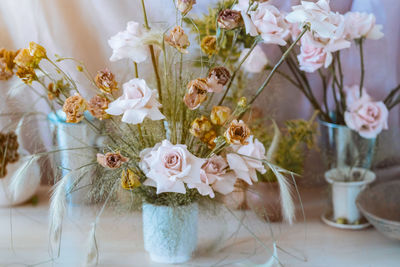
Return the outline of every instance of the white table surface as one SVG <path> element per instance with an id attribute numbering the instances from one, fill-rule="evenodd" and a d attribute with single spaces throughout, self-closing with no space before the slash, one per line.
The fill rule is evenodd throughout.
<path id="1" fill-rule="evenodd" d="M 320 188 L 315 189 L 302 189 L 301 193 L 306 212 L 306 225 L 302 222 L 301 215 L 295 224 L 291 226 L 283 223 L 274 223 L 272 227 L 278 246 L 296 256 L 291 256 L 280 250 L 278 252 L 279 260 L 285 266 L 400 266 L 400 242 L 387 239 L 372 228 L 356 231 L 334 229 L 322 223 L 319 218 L 325 207 L 326 190 Z M 37 264 L 37 266 L 82 266 L 85 254 L 87 234 L 91 223 L 99 207 L 94 206 L 84 207 L 71 207 L 64 223 L 60 256 L 52 261 L 49 252 L 48 217 L 48 196 L 49 187 L 41 187 L 38 193 L 40 202 L 36 207 L 29 204 L 12 208 L 0 208 L 0 266 L 25 266 Z M 268 225 L 254 217 L 250 212 L 234 214 L 239 217 L 246 215 L 243 224 L 247 226 L 262 240 L 266 247 L 257 242 L 242 225 L 236 235 L 232 235 L 239 225 L 238 220 L 228 213 L 219 212 L 218 217 L 201 213 L 199 221 L 199 248 L 191 262 L 184 264 L 184 266 L 253 266 L 267 261 L 271 254 L 272 245 L 270 231 Z M 109 209 L 101 217 L 97 232 L 99 255 L 99 266 L 169 266 L 161 264 L 152 263 L 142 247 L 141 213 L 121 214 Z"/>

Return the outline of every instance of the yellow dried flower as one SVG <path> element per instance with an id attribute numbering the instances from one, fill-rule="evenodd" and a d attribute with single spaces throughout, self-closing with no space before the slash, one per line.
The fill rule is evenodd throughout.
<path id="1" fill-rule="evenodd" d="M 228 129 L 225 131 L 224 136 L 226 140 L 229 144 L 241 145 L 245 145 L 248 144 L 247 139 L 249 138 L 250 134 L 250 130 L 246 124 L 241 120 L 238 122 L 237 120 L 233 120 L 230 125 Z"/>
<path id="2" fill-rule="evenodd" d="M 30 42 L 29 45 L 29 49 L 28 47 L 31 56 L 35 58 L 38 62 L 39 63 L 41 59 L 46 58 L 47 58 L 46 49 L 42 46 L 34 42 Z"/>
<path id="3" fill-rule="evenodd" d="M 210 56 L 216 53 L 217 51 L 217 40 L 215 36 L 206 36 L 202 39 L 201 44 L 201 48 L 203 52 L 209 56 Z"/>
<path id="4" fill-rule="evenodd" d="M 84 113 L 87 108 L 87 103 L 85 99 L 80 96 L 80 94 L 76 93 L 76 94 L 67 98 L 63 106 L 63 110 L 66 114 L 67 119 L 66 120 L 67 123 L 77 123 L 83 120 L 84 118 Z"/>
<path id="5" fill-rule="evenodd" d="M 211 149 L 215 148 L 216 144 L 214 141 L 217 136 L 217 135 L 216 131 L 212 129 L 213 130 L 208 131 L 201 139 L 202 142 L 206 143 L 209 149 Z"/>
<path id="6" fill-rule="evenodd" d="M 214 106 L 212 109 L 212 111 L 210 117 L 212 123 L 216 125 L 224 125 L 231 115 L 231 110 L 229 107 L 223 106 Z"/>
<path id="7" fill-rule="evenodd" d="M 100 120 L 106 119 L 110 118 L 110 115 L 105 112 L 105 111 L 108 107 L 110 101 L 106 98 L 102 96 L 98 95 L 94 96 L 88 103 L 88 109 L 89 111 L 92 115 Z"/>
<path id="8" fill-rule="evenodd" d="M 19 148 L 18 139 L 17 135 L 13 132 L 5 133 L 5 134 L 0 132 L 0 178 L 4 178 L 5 177 L 7 173 L 7 169 L 6 168 L 8 163 L 14 163 L 18 161 L 19 160 L 19 156 L 18 149 Z"/>
<path id="9" fill-rule="evenodd" d="M 238 106 L 244 108 L 247 106 L 247 101 L 246 97 L 241 97 L 238 102 Z"/>
<path id="10" fill-rule="evenodd" d="M 208 118 L 204 116 L 200 116 L 202 117 L 197 118 L 192 122 L 191 127 L 189 130 L 189 131 L 192 135 L 196 137 L 201 138 L 208 132 L 212 129 L 212 125 Z"/>
<path id="11" fill-rule="evenodd" d="M 141 184 L 139 178 L 131 169 L 126 169 L 128 170 L 123 170 L 121 174 L 121 185 L 124 189 L 128 190 L 132 190 L 142 185 Z"/>
<path id="12" fill-rule="evenodd" d="M 17 55 L 14 60 L 14 63 L 18 65 L 19 67 L 29 69 L 33 69 L 37 68 L 40 61 L 40 60 L 31 55 L 29 49 L 25 48 L 23 49 L 21 49 Z"/>
<path id="13" fill-rule="evenodd" d="M 170 45 L 175 48 L 180 52 L 183 53 L 189 53 L 186 49 L 190 44 L 188 37 L 184 32 L 184 31 L 180 26 L 176 26 L 170 31 L 169 35 L 165 36 L 165 41 Z"/>
<path id="14" fill-rule="evenodd" d="M 38 79 L 35 72 L 33 68 L 27 68 L 19 67 L 16 73 L 17 76 L 26 84 L 32 84 L 32 82 Z"/>
<path id="15" fill-rule="evenodd" d="M 115 81 L 114 74 L 107 69 L 105 69 L 98 72 L 96 77 L 95 78 L 95 82 L 98 87 L 103 93 L 110 94 L 114 91 L 116 91 L 118 90 L 117 86 L 117 82 Z"/>
<path id="16" fill-rule="evenodd" d="M 57 87 L 54 86 L 54 83 L 50 82 L 52 83 L 49 83 L 47 88 L 48 92 L 47 92 L 49 100 L 53 100 L 54 98 L 58 98 L 60 94 L 60 92 L 57 88 Z"/>
<path id="17" fill-rule="evenodd" d="M 3 49 L 0 50 L 0 80 L 7 80 L 13 76 L 13 70 L 15 65 L 14 60 L 18 52 L 10 51 L 12 50 L 7 50 L 3 48 Z"/>

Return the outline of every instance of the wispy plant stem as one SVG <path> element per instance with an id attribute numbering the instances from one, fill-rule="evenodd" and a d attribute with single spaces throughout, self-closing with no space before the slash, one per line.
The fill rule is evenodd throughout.
<path id="1" fill-rule="evenodd" d="M 236 69 L 235 69 L 229 82 L 223 96 L 222 97 L 218 104 L 218 106 L 222 105 L 223 102 L 229 91 L 236 76 L 242 65 L 246 60 L 249 56 L 256 46 L 258 42 L 258 37 L 253 43 L 251 47 L 248 52 L 239 63 L 239 64 Z"/>

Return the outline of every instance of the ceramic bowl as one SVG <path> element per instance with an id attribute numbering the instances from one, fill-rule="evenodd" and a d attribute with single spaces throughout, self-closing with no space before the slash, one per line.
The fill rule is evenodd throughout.
<path id="1" fill-rule="evenodd" d="M 390 238 L 400 240 L 400 181 L 392 181 L 379 184 L 369 188 L 360 193 L 356 202 L 359 209 L 369 222 L 381 233 Z"/>

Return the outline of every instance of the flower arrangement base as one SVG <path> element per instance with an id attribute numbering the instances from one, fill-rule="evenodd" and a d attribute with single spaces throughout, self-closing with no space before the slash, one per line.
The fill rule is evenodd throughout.
<path id="1" fill-rule="evenodd" d="M 171 207 L 167 206 L 160 206 L 144 203 L 143 206 L 143 225 L 144 245 L 145 249 L 150 255 L 151 260 L 155 262 L 172 264 L 185 262 L 191 259 L 193 253 L 197 246 L 197 232 L 198 210 L 198 204 L 194 203 L 186 206 Z"/>
<path id="2" fill-rule="evenodd" d="M 329 170 L 325 174 L 326 181 L 331 184 L 332 190 L 333 219 L 336 223 L 353 225 L 361 223 L 362 216 L 356 205 L 356 199 L 360 192 L 365 189 L 366 186 L 375 180 L 375 174 L 371 171 L 361 168 L 351 168 L 348 167 L 344 168 L 337 168 Z M 354 177 L 357 172 L 359 178 L 355 180 L 348 180 L 348 176 Z"/>

